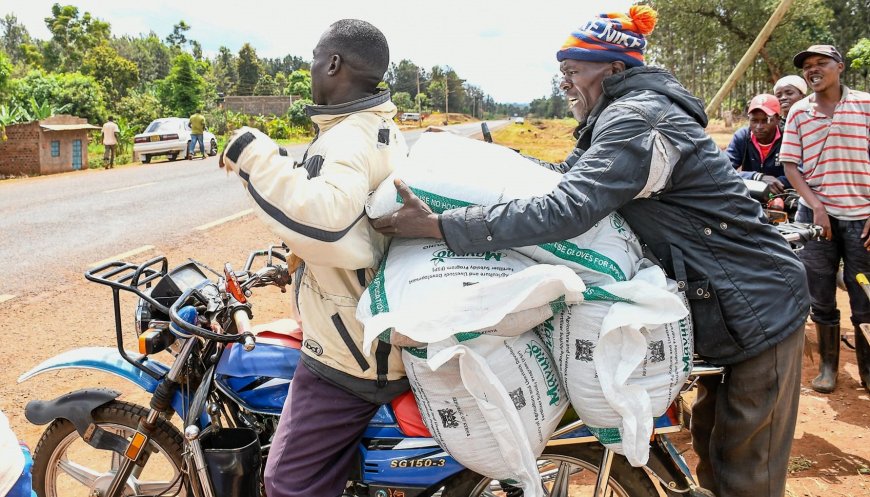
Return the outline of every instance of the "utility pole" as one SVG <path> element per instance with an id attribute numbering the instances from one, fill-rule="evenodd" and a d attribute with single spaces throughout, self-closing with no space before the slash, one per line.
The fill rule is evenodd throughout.
<path id="1" fill-rule="evenodd" d="M 795 0 L 781 0 L 778 6 L 754 41 L 733 70 L 722 86 L 707 106 L 705 110 L 708 116 L 714 111 L 718 109 L 725 97 L 733 88 L 736 83 L 744 74 L 747 69 L 757 56 L 759 52 Z"/>
<path id="2" fill-rule="evenodd" d="M 416 80 L 417 92 L 415 98 L 417 105 L 417 112 L 419 113 L 421 112 L 420 97 L 419 99 L 420 91 L 420 71 L 418 66 L 415 66 L 416 72 Z"/>
<path id="3" fill-rule="evenodd" d="M 448 81 L 446 73 L 444 78 L 445 86 L 445 125 L 449 125 L 449 86 Z"/>

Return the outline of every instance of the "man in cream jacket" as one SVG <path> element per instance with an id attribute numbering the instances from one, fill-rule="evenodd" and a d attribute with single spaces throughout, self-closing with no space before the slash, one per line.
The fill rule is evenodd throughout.
<path id="1" fill-rule="evenodd" d="M 380 341 L 367 356 L 362 351 L 363 327 L 354 317 L 358 300 L 372 276 L 387 246 L 386 238 L 372 229 L 363 212 L 366 198 L 408 154 L 404 139 L 392 119 L 397 112 L 388 92 L 376 89 L 389 64 L 389 49 L 384 35 L 368 22 L 344 19 L 331 25 L 314 49 L 311 70 L 313 103 L 307 110 L 318 131 L 300 164 L 294 165 L 287 152 L 255 129 L 242 128 L 229 142 L 221 162 L 240 176 L 260 218 L 280 237 L 304 264 L 296 273 L 296 301 L 303 326 L 303 357 L 298 368 L 271 447 L 264 477 L 268 497 L 339 496 L 345 487 L 348 472 L 364 429 L 379 406 L 408 389 L 399 350 Z"/>

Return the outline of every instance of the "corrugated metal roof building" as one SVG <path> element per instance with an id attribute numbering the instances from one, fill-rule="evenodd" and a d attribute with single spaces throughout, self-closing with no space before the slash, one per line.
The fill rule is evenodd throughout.
<path id="1" fill-rule="evenodd" d="M 87 119 L 66 115 L 57 115 L 40 121 L 11 125 L 6 127 L 7 141 L 0 141 L 0 175 L 27 176 L 50 174 L 88 168 L 88 153 L 89 131 L 101 129 L 87 123 Z"/>

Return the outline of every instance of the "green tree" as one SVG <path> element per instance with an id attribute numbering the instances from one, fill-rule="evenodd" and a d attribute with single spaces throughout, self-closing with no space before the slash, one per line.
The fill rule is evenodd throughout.
<path id="1" fill-rule="evenodd" d="M 0 48 L 7 53 L 13 64 L 21 63 L 26 64 L 30 62 L 28 55 L 28 51 L 35 50 L 36 48 L 25 26 L 18 21 L 17 17 L 13 14 L 8 14 L 2 19 L 0 19 L 0 29 L 2 29 L 2 38 L 0 38 Z"/>
<path id="2" fill-rule="evenodd" d="M 866 38 L 862 38 L 849 50 L 848 57 L 852 60 L 850 66 L 854 69 L 863 70 L 866 72 L 870 67 L 870 39 Z"/>
<path id="3" fill-rule="evenodd" d="M 217 92 L 223 93 L 226 95 L 234 94 L 238 81 L 238 73 L 236 57 L 230 51 L 227 47 L 221 46 L 212 66 L 211 76 Z"/>
<path id="4" fill-rule="evenodd" d="M 204 80 L 195 70 L 196 63 L 190 54 L 183 52 L 175 57 L 169 76 L 158 84 L 158 97 L 163 105 L 174 114 L 178 116 L 188 116 L 202 106 L 203 100 L 203 94 L 206 89 Z"/>
<path id="5" fill-rule="evenodd" d="M 50 61 L 57 66 L 48 67 L 48 69 L 69 72 L 79 70 L 84 54 L 89 50 L 107 41 L 110 37 L 110 24 L 93 17 L 88 11 L 79 16 L 79 9 L 72 5 L 62 6 L 56 3 L 51 8 L 52 15 L 44 19 L 47 26 L 52 35 L 52 39 L 46 48 L 51 57 L 46 57 L 46 62 Z"/>
<path id="6" fill-rule="evenodd" d="M 434 66 L 431 72 L 431 79 L 426 91 L 435 106 L 444 110 L 445 106 L 444 84 L 448 87 L 447 104 L 447 108 L 452 112 L 462 112 L 466 110 L 467 99 L 464 86 L 465 80 L 461 79 L 455 71 L 448 66 Z M 437 85 L 435 90 L 432 85 Z"/>
<path id="7" fill-rule="evenodd" d="M 107 42 L 90 50 L 86 55 L 83 62 L 81 72 L 88 75 L 92 75 L 101 85 L 111 105 L 127 95 L 130 90 L 135 88 L 139 79 L 139 71 L 136 64 L 120 56 Z"/>
<path id="8" fill-rule="evenodd" d="M 427 93 L 429 96 L 429 100 L 433 108 L 443 111 L 445 110 L 445 98 L 446 94 L 445 90 L 446 84 L 445 80 L 442 78 L 430 82 L 427 89 Z"/>
<path id="9" fill-rule="evenodd" d="M 778 4 L 779 0 L 766 0 L 759 2 L 747 0 L 670 0 L 652 2 L 659 11 L 659 23 L 650 38 L 649 60 L 670 70 L 693 93 L 704 100 L 711 99 L 754 40 Z M 833 20 L 833 15 L 825 0 L 796 0 L 761 50 L 756 60 L 733 90 L 726 107 L 742 109 L 750 98 L 759 93 L 770 93 L 774 82 L 783 75 L 796 73 L 792 63 L 792 56 L 812 44 L 833 42 L 829 26 Z"/>
<path id="10" fill-rule="evenodd" d="M 259 96 L 270 96 L 277 95 L 279 92 L 278 88 L 272 76 L 268 74 L 264 74 L 258 81 L 254 88 L 253 94 Z"/>
<path id="11" fill-rule="evenodd" d="M 277 89 L 276 95 L 283 95 L 286 88 L 288 84 L 288 80 L 286 74 L 282 72 L 277 72 L 274 77 L 275 84 Z"/>
<path id="12" fill-rule="evenodd" d="M 32 69 L 24 78 L 14 79 L 10 82 L 10 91 L 13 101 L 20 106 L 28 106 L 31 99 L 42 105 L 48 105 L 54 108 L 62 108 L 67 105 L 65 112 L 74 115 L 87 118 L 92 124 L 101 124 L 107 116 L 107 112 L 102 88 L 93 77 L 75 73 L 54 74 Z"/>
<path id="13" fill-rule="evenodd" d="M 870 39 L 866 38 L 862 38 L 849 50 L 848 57 L 852 59 L 850 65 L 856 74 L 863 76 L 863 87 L 865 90 L 870 89 L 868 82 L 870 74 Z"/>
<path id="14" fill-rule="evenodd" d="M 298 69 L 310 69 L 310 65 L 300 57 L 291 55 L 287 55 L 282 58 L 273 58 L 275 59 L 266 58 L 261 60 L 265 71 L 266 72 L 274 77 L 279 73 L 289 74 Z"/>
<path id="15" fill-rule="evenodd" d="M 385 80 L 394 93 L 405 92 L 412 96 L 418 94 L 418 74 L 420 74 L 420 89 L 425 88 L 426 84 L 426 76 L 425 71 L 421 71 L 421 69 L 410 60 L 404 59 L 397 64 L 393 63 L 387 73 Z"/>
<path id="16" fill-rule="evenodd" d="M 298 96 L 302 99 L 307 100 L 311 100 L 311 76 L 310 71 L 303 69 L 299 69 L 290 74 L 288 78 L 288 83 L 285 90 L 285 95 L 291 95 Z"/>
<path id="17" fill-rule="evenodd" d="M 172 65 L 172 50 L 160 40 L 156 33 L 152 32 L 147 35 L 141 35 L 137 37 L 127 36 L 112 39 L 110 44 L 118 53 L 122 57 L 135 63 L 138 69 L 140 89 L 158 80 L 166 78 Z"/>
<path id="18" fill-rule="evenodd" d="M 185 33 L 190 30 L 190 26 L 183 20 L 173 26 L 173 32 L 166 37 L 166 43 L 172 47 L 180 50 L 188 41 Z"/>
<path id="19" fill-rule="evenodd" d="M 421 92 L 417 94 L 414 100 L 415 104 L 415 109 L 425 110 L 429 108 L 429 99 L 426 94 Z"/>
<path id="20" fill-rule="evenodd" d="M 403 112 L 410 111 L 415 109 L 415 105 L 409 93 L 405 92 L 398 92 L 392 94 L 392 100 L 398 109 L 398 112 Z"/>
<path id="21" fill-rule="evenodd" d="M 12 70 L 12 65 L 3 51 L 0 51 L 0 103 L 5 103 L 7 99 L 6 96 L 6 92 Z"/>
<path id="22" fill-rule="evenodd" d="M 146 92 L 132 91 L 130 94 L 121 99 L 115 109 L 118 114 L 126 119 L 129 127 L 136 131 L 136 133 L 142 132 L 153 120 L 164 116 L 166 111 L 157 96 L 152 92 Z"/>
<path id="23" fill-rule="evenodd" d="M 870 0 L 825 0 L 826 5 L 833 11 L 832 21 L 829 25 L 834 44 L 845 54 L 863 38 L 867 37 L 870 24 Z M 844 83 L 851 87 L 859 86 L 858 81 L 863 77 L 863 88 L 867 90 L 867 70 L 866 66 L 860 69 L 851 64 L 847 64 L 847 69 L 843 77 Z M 852 58 L 851 54 L 846 57 Z"/>
<path id="24" fill-rule="evenodd" d="M 245 43 L 239 51 L 237 65 L 238 75 L 237 94 L 244 96 L 253 95 L 254 89 L 261 76 L 263 73 L 263 69 L 257 56 L 256 51 L 249 43 Z"/>

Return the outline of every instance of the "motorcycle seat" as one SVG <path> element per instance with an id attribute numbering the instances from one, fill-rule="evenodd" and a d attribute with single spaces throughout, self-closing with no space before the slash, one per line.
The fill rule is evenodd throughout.
<path id="1" fill-rule="evenodd" d="M 418 437 L 431 438 L 431 434 L 423 422 L 420 411 L 412 392 L 409 390 L 393 399 L 391 403 L 400 431 L 405 435 L 409 437 Z"/>
<path id="2" fill-rule="evenodd" d="M 257 343 L 264 343 L 286 347 L 290 348 L 301 349 L 302 339 L 302 331 L 297 322 L 293 319 L 285 318 L 272 322 L 259 324 L 252 327 L 252 331 L 256 337 Z"/>

